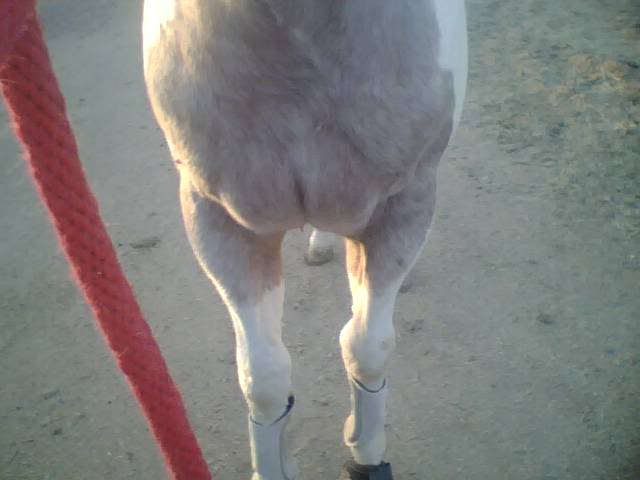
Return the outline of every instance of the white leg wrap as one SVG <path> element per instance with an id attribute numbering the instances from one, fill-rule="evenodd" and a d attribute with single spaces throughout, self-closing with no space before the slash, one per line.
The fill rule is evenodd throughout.
<path id="1" fill-rule="evenodd" d="M 262 425 L 249 418 L 249 429 L 253 474 L 250 480 L 295 480 L 297 473 L 297 468 L 295 460 L 291 455 L 286 437 L 285 430 L 289 420 L 291 411 L 294 405 L 294 398 L 290 396 L 288 408 L 281 417 L 270 425 Z"/>
<path id="2" fill-rule="evenodd" d="M 344 433 L 345 444 L 350 448 L 355 461 L 362 465 L 379 465 L 382 461 L 386 446 L 386 441 L 384 429 L 386 400 L 388 389 L 386 380 L 380 389 L 376 391 L 367 390 L 357 379 L 350 378 L 351 394 L 351 413 L 345 422 Z"/>

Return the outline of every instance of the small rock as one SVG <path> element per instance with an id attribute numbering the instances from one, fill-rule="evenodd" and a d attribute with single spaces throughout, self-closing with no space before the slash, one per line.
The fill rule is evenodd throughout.
<path id="1" fill-rule="evenodd" d="M 56 389 L 45 392 L 42 397 L 43 397 L 44 400 L 48 400 L 53 398 L 57 396 L 59 393 L 59 389 L 56 388 Z"/>
<path id="2" fill-rule="evenodd" d="M 554 166 L 556 163 L 556 161 L 550 158 L 548 158 L 543 161 L 543 166 L 548 167 Z"/>
<path id="3" fill-rule="evenodd" d="M 131 242 L 130 245 L 132 248 L 137 249 L 147 250 L 156 247 L 161 241 L 160 237 L 156 236 L 150 236 L 152 237 L 147 237 L 137 241 Z"/>
<path id="4" fill-rule="evenodd" d="M 537 315 L 536 319 L 538 322 L 544 325 L 550 325 L 555 324 L 555 320 L 552 317 L 552 316 L 546 313 L 542 312 L 541 312 Z"/>

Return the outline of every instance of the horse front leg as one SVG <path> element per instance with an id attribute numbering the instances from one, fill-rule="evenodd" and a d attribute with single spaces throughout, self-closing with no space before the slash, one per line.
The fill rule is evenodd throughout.
<path id="1" fill-rule="evenodd" d="M 385 407 L 388 388 L 386 377 L 387 366 L 395 346 L 395 332 L 393 324 L 393 313 L 396 297 L 403 280 L 412 267 L 425 241 L 433 213 L 435 197 L 435 179 L 429 179 L 425 184 L 391 198 L 376 213 L 373 220 L 364 232 L 346 240 L 348 277 L 353 300 L 352 317 L 342 330 L 340 336 L 342 354 L 349 381 L 351 393 L 351 412 L 344 427 L 344 441 L 351 451 L 354 460 L 347 463 L 343 471 L 342 479 L 380 479 L 388 480 L 392 478 L 390 466 L 382 461 L 386 446 L 384 426 L 385 420 Z"/>
<path id="2" fill-rule="evenodd" d="M 290 356 L 283 343 L 281 332 L 284 290 L 281 262 L 281 246 L 283 234 L 260 236 L 236 223 L 220 205 L 201 196 L 192 186 L 188 174 L 182 173 L 181 178 L 181 202 L 184 221 L 190 242 L 199 263 L 213 282 L 229 311 L 235 332 L 238 380 L 249 409 L 249 428 L 253 471 L 252 480 L 293 480 L 296 476 L 296 466 L 286 443 L 284 433 L 293 405 Z"/>

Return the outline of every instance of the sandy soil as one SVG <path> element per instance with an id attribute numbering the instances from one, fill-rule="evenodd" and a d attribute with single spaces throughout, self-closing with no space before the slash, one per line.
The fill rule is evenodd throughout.
<path id="1" fill-rule="evenodd" d="M 471 47 L 470 89 L 463 123 L 441 169 L 439 214 L 429 245 L 406 284 L 397 306 L 398 351 L 392 366 L 388 456 L 399 479 L 536 479 L 603 480 L 640 478 L 640 365 L 640 145 L 638 133 L 640 89 L 640 6 L 633 0 L 469 0 Z M 41 0 L 40 11 L 87 170 L 122 261 L 184 395 L 194 425 L 216 480 L 248 479 L 249 466 L 244 407 L 235 378 L 231 329 L 222 305 L 193 260 L 183 234 L 176 199 L 176 178 L 163 140 L 150 115 L 140 73 L 140 3 L 127 0 Z M 155 445 L 68 274 L 4 116 L 0 130 L 0 479 L 166 479 Z M 303 264 L 304 235 L 294 232 L 287 240 L 286 342 L 294 358 L 298 405 L 292 430 L 304 480 L 336 478 L 347 453 L 340 440 L 348 395 L 335 337 L 349 315 L 349 298 L 341 260 L 315 269 Z"/>

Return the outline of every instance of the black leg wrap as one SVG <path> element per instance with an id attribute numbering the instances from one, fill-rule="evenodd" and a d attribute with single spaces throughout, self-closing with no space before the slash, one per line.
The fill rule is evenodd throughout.
<path id="1" fill-rule="evenodd" d="M 340 480 L 393 480 L 393 478 L 390 464 L 384 462 L 377 466 L 361 465 L 352 460 L 349 460 L 344 464 Z"/>

